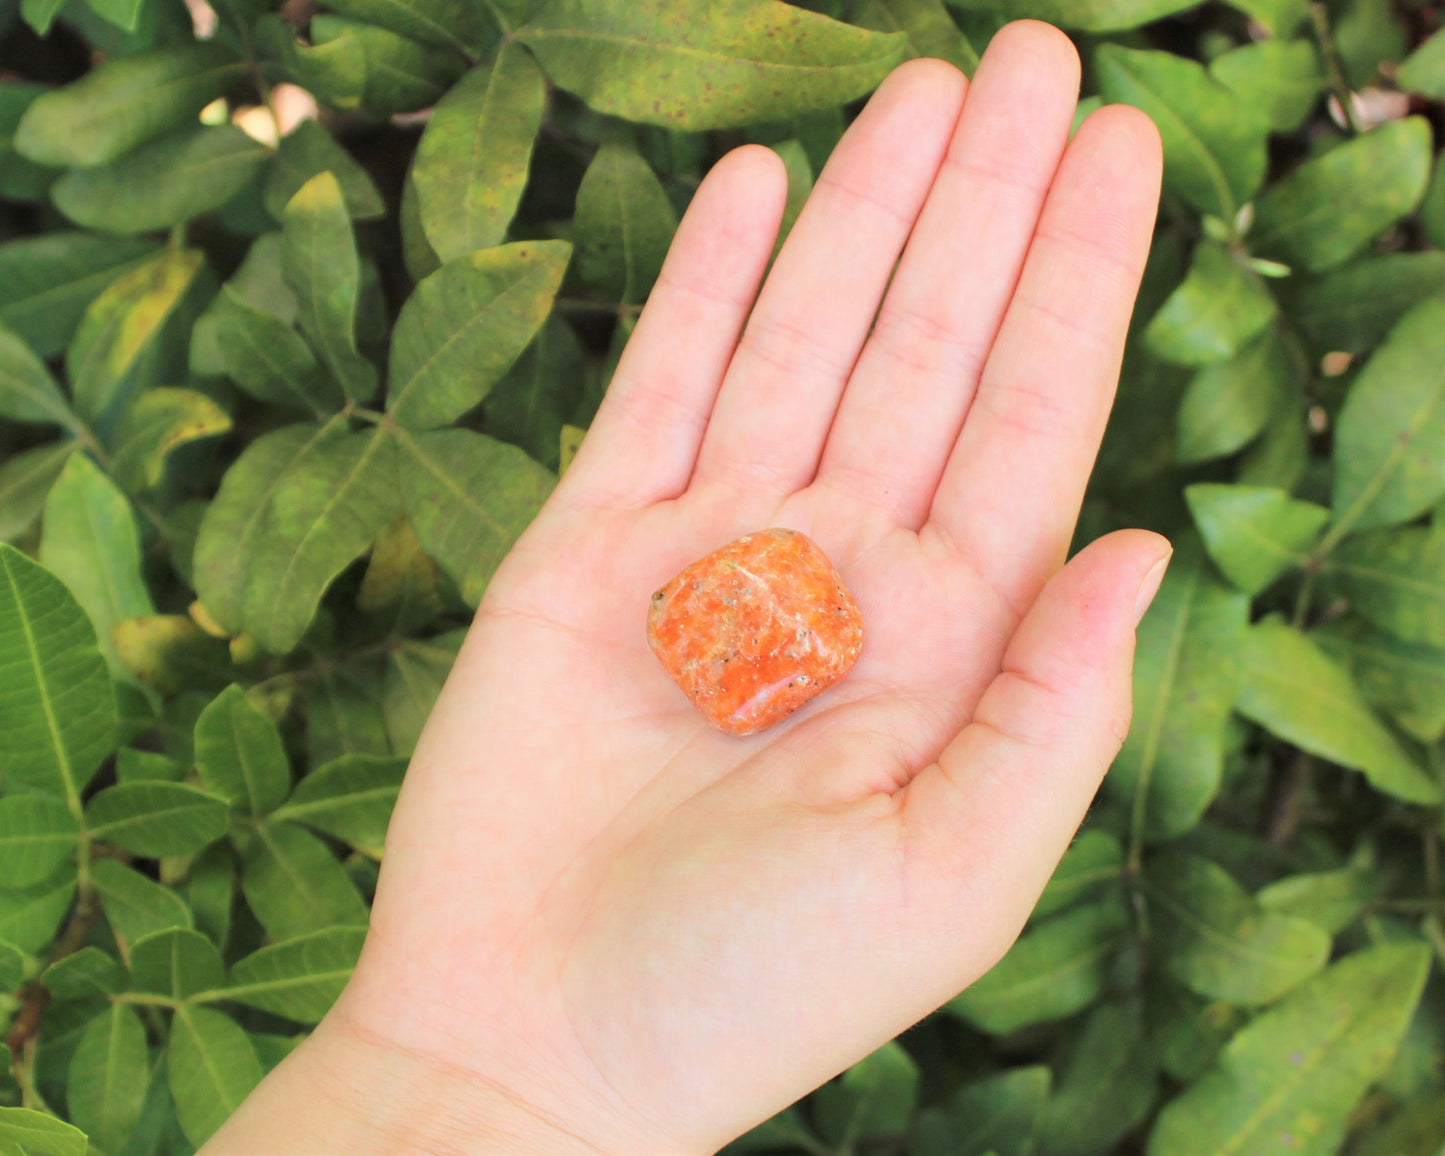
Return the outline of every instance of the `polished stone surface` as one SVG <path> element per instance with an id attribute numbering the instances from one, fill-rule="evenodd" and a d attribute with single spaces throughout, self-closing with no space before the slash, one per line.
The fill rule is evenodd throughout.
<path id="1" fill-rule="evenodd" d="M 653 596 L 648 618 L 648 641 L 670 675 L 710 724 L 732 734 L 750 734 L 776 724 L 847 674 L 862 651 L 863 625 L 860 612 L 827 556 L 807 535 L 788 529 L 769 529 L 743 536 L 689 566 Z"/>

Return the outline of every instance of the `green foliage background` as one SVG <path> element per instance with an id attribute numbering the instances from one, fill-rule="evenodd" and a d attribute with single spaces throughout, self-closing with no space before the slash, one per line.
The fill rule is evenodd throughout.
<path id="1" fill-rule="evenodd" d="M 1352 1153 L 1356 1156 L 1437 1156 L 1445 1142 L 1445 1009 L 1441 797 L 1445 672 L 1445 175 L 1432 142 L 1445 117 L 1445 41 L 1438 8 L 1409 1 L 1016 0 L 1004 11 L 937 0 L 325 0 L 215 0 L 213 31 L 176 0 L 0 0 L 0 540 L 0 710 L 0 993 L 10 1050 L 0 1071 L 0 1153 L 189 1154 L 328 1008 L 359 952 L 389 811 L 411 750 L 491 572 L 548 493 L 591 418 L 691 193 L 711 161 L 744 139 L 774 146 L 790 173 L 789 223 L 860 100 L 903 58 L 938 55 L 968 70 L 1004 18 L 1037 15 L 1074 32 L 1086 65 L 1084 112 L 1103 100 L 1138 104 L 1160 124 L 1166 151 L 1165 199 L 1113 420 L 1084 512 L 1080 542 L 1120 525 L 1150 525 L 1176 540 L 1176 560 L 1140 633 L 1134 728 L 1098 802 L 1018 943 L 995 970 L 928 1020 L 734 1145 L 734 1151 L 1032 1156 Z M 231 123 L 287 83 L 314 93 L 322 113 L 266 144 Z"/>

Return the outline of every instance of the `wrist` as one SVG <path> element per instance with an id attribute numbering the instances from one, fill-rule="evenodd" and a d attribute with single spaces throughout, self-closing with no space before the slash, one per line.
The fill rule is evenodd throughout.
<path id="1" fill-rule="evenodd" d="M 338 1006 L 297 1049 L 272 1071 L 205 1146 L 199 1156 L 312 1156 L 333 1152 L 354 1156 L 451 1156 L 458 1153 L 542 1156 L 599 1156 L 608 1150 L 492 1080 L 373 1035 Z"/>

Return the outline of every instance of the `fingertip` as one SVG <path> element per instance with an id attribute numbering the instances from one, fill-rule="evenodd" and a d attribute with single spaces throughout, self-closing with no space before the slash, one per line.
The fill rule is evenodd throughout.
<path id="1" fill-rule="evenodd" d="M 967 76 L 951 62 L 935 57 L 916 57 L 900 64 L 893 69 L 875 92 L 875 96 L 887 88 L 890 100 L 905 90 L 910 96 L 925 97 L 932 103 L 953 100 L 961 101 L 968 82 Z"/>
<path id="2" fill-rule="evenodd" d="M 1162 135 L 1155 121 L 1141 109 L 1125 104 L 1108 104 L 1097 109 L 1087 117 L 1076 135 L 1076 139 L 1087 135 L 1092 147 L 1108 153 L 1129 171 L 1148 176 L 1156 191 L 1162 177 L 1163 159 Z"/>
<path id="3" fill-rule="evenodd" d="M 788 191 L 787 169 L 782 159 L 773 149 L 760 144 L 748 143 L 733 148 L 717 161 L 705 177 L 694 197 L 694 203 L 704 196 L 710 209 L 720 214 L 755 216 L 766 216 L 765 210 L 772 212 L 780 222 Z"/>
<path id="4" fill-rule="evenodd" d="M 1055 26 L 1037 19 L 1019 19 L 1006 24 L 994 36 L 985 50 L 983 61 L 1006 59 L 1011 67 L 1024 67 L 1053 83 L 1064 81 L 1077 93 L 1081 75 L 1081 62 L 1077 49 L 1068 35 Z"/>

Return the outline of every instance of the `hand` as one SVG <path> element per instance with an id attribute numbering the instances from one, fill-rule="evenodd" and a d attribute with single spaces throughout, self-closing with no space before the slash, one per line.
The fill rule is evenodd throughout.
<path id="1" fill-rule="evenodd" d="M 391 824 L 366 951 L 335 1011 L 214 1139 L 207 1152 L 305 1151 L 306 1124 L 284 1125 L 286 1104 L 363 1114 L 367 1126 L 344 1144 L 329 1130 L 323 1150 L 712 1152 L 903 1030 L 984 973 L 1011 944 L 1085 811 L 1129 724 L 1133 627 L 1162 575 L 1168 543 L 1140 530 L 1104 537 L 1060 570 L 1108 411 L 1159 196 L 1159 138 L 1143 114 L 1118 106 L 1096 111 L 1069 144 L 1080 66 L 1069 40 L 1048 26 L 1023 21 L 996 36 L 972 83 L 939 60 L 908 62 L 888 77 L 835 150 L 755 302 L 787 191 L 780 160 L 758 145 L 731 151 L 701 183 L 577 461 L 494 579 L 415 754 Z M 649 595 L 686 564 L 744 533 L 775 525 L 815 538 L 838 567 L 865 616 L 866 648 L 852 675 L 776 728 L 744 739 L 712 731 L 668 678 L 644 639 Z"/>

